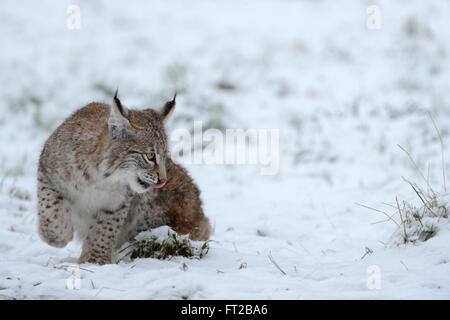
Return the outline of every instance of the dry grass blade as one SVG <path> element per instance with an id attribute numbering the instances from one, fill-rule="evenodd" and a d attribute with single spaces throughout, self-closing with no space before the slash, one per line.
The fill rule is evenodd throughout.
<path id="1" fill-rule="evenodd" d="M 54 266 L 54 268 L 59 269 L 65 269 L 63 270 L 68 271 L 68 269 L 78 268 L 78 269 L 86 271 L 92 273 L 94 273 L 94 271 L 81 267 L 77 265 L 62 265 L 58 266 Z"/>
<path id="2" fill-rule="evenodd" d="M 392 218 L 393 215 L 391 216 L 385 212 L 368 206 L 362 204 L 356 203 L 355 204 L 365 208 L 371 210 L 384 214 L 388 219 L 389 220 L 393 222 L 399 227 L 401 226 Z"/>
<path id="3" fill-rule="evenodd" d="M 104 289 L 116 291 L 123 292 L 126 290 L 119 289 L 108 287 L 103 287 L 101 288 L 100 288 L 98 292 L 95 294 L 93 298 L 96 298 Z"/>
<path id="4" fill-rule="evenodd" d="M 429 205 L 428 201 L 425 201 L 424 198 L 426 198 L 426 197 L 423 191 L 416 185 L 414 187 L 414 184 L 403 177 L 401 178 L 410 185 L 416 194 L 424 205 L 431 213 L 435 214 L 436 213 L 432 210 L 432 206 Z M 422 197 L 421 195 L 422 193 Z"/>
<path id="5" fill-rule="evenodd" d="M 413 185 L 414 184 L 410 182 L 405 179 L 405 181 L 407 181 L 414 191 L 424 205 L 426 205 L 426 203 L 422 196 L 421 197 L 421 193 L 423 194 L 423 192 L 422 192 L 419 193 L 418 189 L 420 188 L 415 189 L 417 188 Z"/>
<path id="6" fill-rule="evenodd" d="M 403 219 L 401 211 L 398 200 L 397 196 L 395 197 L 398 210 L 403 227 L 404 235 L 404 240 L 406 244 L 408 241 L 408 237 L 407 235 L 405 221 Z"/>
<path id="7" fill-rule="evenodd" d="M 404 266 L 407 271 L 409 271 L 409 269 L 406 265 L 401 259 L 400 262 L 403 266 Z"/>
<path id="8" fill-rule="evenodd" d="M 268 257 L 271 262 L 283 275 L 287 275 L 287 274 L 277 263 L 274 259 L 271 253 L 271 251 L 269 251 Z"/>
<path id="9" fill-rule="evenodd" d="M 386 220 L 374 221 L 376 222 L 371 222 L 371 224 L 376 224 L 383 223 L 391 220 L 387 219 L 384 219 Z"/>
<path id="10" fill-rule="evenodd" d="M 440 139 L 441 153 L 442 170 L 443 178 L 444 190 L 446 193 L 446 186 L 445 167 L 444 150 L 444 146 L 442 137 L 438 128 L 430 112 L 428 112 L 428 114 L 435 128 L 439 138 Z"/>
<path id="11" fill-rule="evenodd" d="M 370 223 L 372 224 L 377 224 L 384 223 L 392 220 L 390 219 L 386 219 L 382 220 L 373 222 Z"/>
<path id="12" fill-rule="evenodd" d="M 381 203 L 392 208 L 396 209 L 396 206 L 392 204 L 385 202 L 383 202 Z"/>
<path id="13" fill-rule="evenodd" d="M 426 183 L 428 187 L 434 195 L 434 192 L 430 185 L 428 181 L 423 174 L 413 159 L 408 151 L 401 146 L 402 145 L 397 144 L 397 145 L 401 150 L 405 152 L 413 165 L 417 171 L 422 177 L 423 179 Z"/>

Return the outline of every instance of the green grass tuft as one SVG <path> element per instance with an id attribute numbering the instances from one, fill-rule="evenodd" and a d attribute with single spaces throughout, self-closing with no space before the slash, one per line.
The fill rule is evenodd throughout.
<path id="1" fill-rule="evenodd" d="M 154 235 L 153 235 L 146 239 L 137 240 L 133 242 L 128 246 L 119 252 L 128 251 L 125 255 L 130 257 L 133 260 L 137 258 L 154 258 L 163 260 L 177 256 L 181 256 L 186 258 L 199 259 L 203 258 L 209 251 L 209 242 L 207 241 L 200 246 L 196 245 L 186 236 L 181 236 L 174 232 L 168 230 L 166 239 L 162 239 Z"/>

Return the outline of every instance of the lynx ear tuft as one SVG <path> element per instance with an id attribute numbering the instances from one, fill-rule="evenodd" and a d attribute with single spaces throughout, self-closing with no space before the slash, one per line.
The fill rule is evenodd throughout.
<path id="1" fill-rule="evenodd" d="M 117 110 L 121 116 L 125 117 L 123 118 L 128 118 L 128 110 L 124 107 L 123 106 L 120 100 L 119 100 L 117 96 L 118 94 L 118 87 L 115 92 L 115 94 L 113 98 L 113 104 L 116 109 L 117 107 Z"/>
<path id="2" fill-rule="evenodd" d="M 161 118 L 164 125 L 165 123 L 170 116 L 174 110 L 176 105 L 176 99 L 177 93 L 175 92 L 173 99 L 170 101 L 166 102 L 161 113 Z"/>
<path id="3" fill-rule="evenodd" d="M 108 122 L 109 127 L 114 129 L 114 131 L 126 129 L 130 127 L 130 124 L 128 120 L 128 113 L 129 115 L 128 109 L 124 107 L 118 97 L 117 98 L 118 93 L 118 89 L 117 89 L 113 98 L 113 103 L 111 107 L 110 116 Z"/>

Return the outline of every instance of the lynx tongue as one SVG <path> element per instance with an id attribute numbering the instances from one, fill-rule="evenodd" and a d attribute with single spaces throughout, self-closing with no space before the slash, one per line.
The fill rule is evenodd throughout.
<path id="1" fill-rule="evenodd" d="M 162 188 L 167 182 L 167 180 L 165 179 L 161 180 L 160 181 L 160 182 L 156 184 L 154 184 L 153 183 L 152 188 Z"/>

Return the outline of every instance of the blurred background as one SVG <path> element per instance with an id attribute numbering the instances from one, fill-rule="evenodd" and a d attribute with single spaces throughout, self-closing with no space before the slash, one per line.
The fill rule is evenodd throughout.
<path id="1" fill-rule="evenodd" d="M 94 1 L 69 1 L 17 4 L 12 0 L 1 4 L 1 113 L 0 123 L 2 151 L 0 170 L 12 173 L 23 163 L 31 169 L 42 141 L 70 113 L 92 101 L 110 102 L 114 89 L 119 86 L 122 99 L 127 106 L 141 108 L 159 105 L 171 97 L 175 89 L 179 91 L 179 106 L 168 130 L 183 126 L 192 127 L 192 120 L 201 120 L 208 128 L 281 128 L 283 174 L 290 175 L 290 170 L 301 171 L 313 164 L 317 175 L 327 183 L 335 184 L 334 167 L 340 163 L 352 162 L 383 179 L 391 178 L 386 168 L 404 164 L 395 144 L 401 144 L 417 157 L 419 162 L 433 161 L 427 152 L 434 152 L 432 140 L 437 138 L 425 111 L 430 110 L 439 120 L 443 136 L 447 136 L 449 104 L 449 5 L 447 1 L 419 2 L 377 1 L 379 24 L 371 27 L 373 15 L 366 12 L 373 3 L 368 1 L 350 1 L 338 4 L 327 1 L 182 1 L 120 2 Z M 362 182 L 373 178 L 364 174 L 359 177 Z M 36 145 L 34 156 L 27 152 Z M 71 9 L 75 5 L 79 12 Z"/>
<path id="2" fill-rule="evenodd" d="M 280 129 L 280 170 L 276 176 L 260 176 L 260 166 L 216 165 L 188 165 L 189 170 L 201 188 L 206 212 L 215 225 L 215 239 L 226 249 L 253 252 L 286 247 L 286 242 L 301 243 L 312 252 L 327 248 L 335 252 L 346 245 L 341 261 L 364 253 L 364 245 L 385 239 L 393 230 L 390 225 L 370 225 L 380 217 L 354 204 L 358 201 L 372 205 L 392 201 L 396 195 L 410 197 L 410 187 L 400 178 L 421 179 L 405 153 L 398 148 L 398 143 L 409 152 L 432 185 L 440 189 L 443 183 L 440 140 L 427 112 L 433 115 L 446 146 L 450 137 L 450 1 L 268 1 L 180 1 L 5 1 L 0 4 L 0 196 L 4 230 L 0 237 L 11 239 L 10 226 L 22 232 L 21 238 L 35 240 L 35 176 L 38 157 L 46 138 L 72 112 L 92 101 L 110 102 L 114 91 L 118 86 L 122 103 L 130 108 L 143 108 L 160 105 L 178 91 L 177 108 L 168 124 L 168 134 L 178 128 L 192 129 L 194 120 L 202 121 L 204 128 Z M 19 191 L 27 201 L 10 196 Z M 76 256 L 75 247 L 66 251 Z"/>

